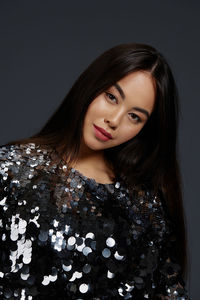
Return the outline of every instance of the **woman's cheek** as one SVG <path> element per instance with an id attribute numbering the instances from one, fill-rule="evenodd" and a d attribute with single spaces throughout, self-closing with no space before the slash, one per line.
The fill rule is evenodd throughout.
<path id="1" fill-rule="evenodd" d="M 96 101 L 93 103 L 92 104 L 89 110 L 89 113 L 93 115 L 93 116 L 98 115 L 99 115 L 106 112 L 107 110 L 108 112 L 108 109 L 103 101 Z"/>

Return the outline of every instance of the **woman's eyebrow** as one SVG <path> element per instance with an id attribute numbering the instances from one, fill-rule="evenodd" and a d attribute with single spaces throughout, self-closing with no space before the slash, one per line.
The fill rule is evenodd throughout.
<path id="1" fill-rule="evenodd" d="M 138 107 L 133 107 L 131 108 L 142 113 L 146 115 L 147 119 L 151 116 L 150 115 L 149 112 L 142 108 Z"/>
<path id="2" fill-rule="evenodd" d="M 124 92 L 118 83 L 115 83 L 113 86 L 115 87 L 121 96 L 123 100 L 125 99 L 125 95 Z M 146 115 L 147 119 L 151 116 L 150 115 L 149 112 L 142 108 L 138 107 L 135 107 L 131 108 L 142 113 Z"/>
<path id="3" fill-rule="evenodd" d="M 125 95 L 123 90 L 122 89 L 117 82 L 116 84 L 115 82 L 114 86 L 118 91 L 120 94 L 123 100 L 124 98 L 125 100 Z"/>

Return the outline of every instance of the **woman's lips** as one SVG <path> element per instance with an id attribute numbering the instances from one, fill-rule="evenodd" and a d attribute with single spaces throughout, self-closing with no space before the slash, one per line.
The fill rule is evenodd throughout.
<path id="1" fill-rule="evenodd" d="M 112 138 L 112 136 L 103 129 L 95 125 L 94 126 L 95 135 L 99 138 L 104 141 L 106 141 Z"/>

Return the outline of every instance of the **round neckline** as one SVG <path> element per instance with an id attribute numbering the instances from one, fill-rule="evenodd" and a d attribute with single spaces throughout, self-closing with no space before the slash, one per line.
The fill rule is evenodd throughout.
<path id="1" fill-rule="evenodd" d="M 67 168 L 70 173 L 72 172 L 77 174 L 77 175 L 85 180 L 90 181 L 96 184 L 96 185 L 107 186 L 115 186 L 115 185 L 117 181 L 115 181 L 112 183 L 102 183 L 98 182 L 93 178 L 88 177 L 86 176 L 77 169 L 76 169 L 73 167 L 69 167 L 67 163 L 60 155 L 56 149 L 54 147 L 54 151 L 58 157 L 62 165 L 63 168 L 63 165 L 67 166 Z"/>
<path id="2" fill-rule="evenodd" d="M 75 173 L 80 177 L 84 179 L 89 181 L 93 181 L 96 185 L 101 185 L 110 186 L 114 186 L 116 182 L 110 183 L 100 183 L 98 182 L 93 178 L 88 177 L 83 174 L 78 170 L 73 167 L 68 167 L 68 165 L 66 164 L 68 168 L 69 171 Z"/>

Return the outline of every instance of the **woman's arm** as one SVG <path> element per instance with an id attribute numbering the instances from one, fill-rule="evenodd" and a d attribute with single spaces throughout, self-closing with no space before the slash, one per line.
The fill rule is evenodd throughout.
<path id="1" fill-rule="evenodd" d="M 0 159 L 0 298 L 3 299 L 7 299 L 3 297 L 8 295 L 8 299 L 10 297 L 13 292 L 11 290 L 12 287 L 8 285 L 10 285 L 9 278 L 8 274 L 10 273 L 12 266 L 11 267 L 10 253 L 10 249 L 7 248 L 7 241 L 10 237 L 10 227 L 9 220 L 8 203 L 11 199 L 11 195 L 10 184 L 11 183 L 10 176 L 8 176 L 8 167 L 5 162 L 5 160 Z"/>
<path id="2" fill-rule="evenodd" d="M 152 224 L 153 233 L 152 240 L 158 252 L 157 262 L 157 266 L 154 271 L 154 277 L 157 284 L 156 291 L 156 296 L 161 299 L 176 300 L 180 299 L 182 300 L 189 299 L 188 293 L 185 287 L 185 283 L 182 275 L 181 268 L 179 264 L 176 249 L 177 238 L 175 232 L 174 226 L 167 216 L 167 215 L 162 202 L 157 195 L 150 193 L 148 194 L 151 199 L 152 206 L 150 216 Z"/>
<path id="3" fill-rule="evenodd" d="M 14 292 L 21 286 L 18 282 L 19 277 L 16 272 L 19 265 L 17 263 L 18 237 L 18 229 L 17 220 L 16 216 L 18 215 L 17 207 L 20 205 L 18 196 L 19 194 L 19 182 L 18 178 L 24 170 L 21 167 L 23 161 L 20 157 L 17 152 L 13 152 L 10 147 L 0 147 L 0 299 L 9 299 L 13 298 Z"/>

